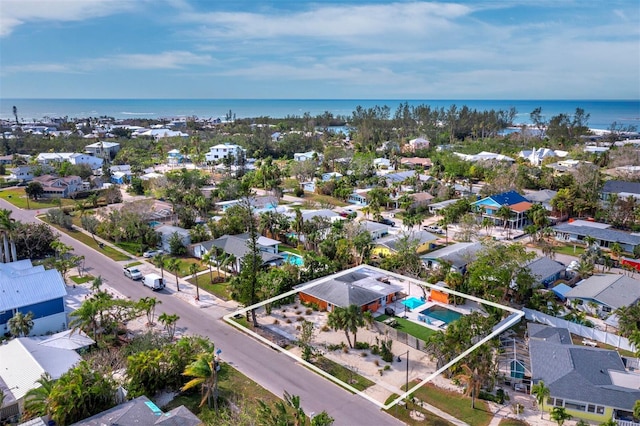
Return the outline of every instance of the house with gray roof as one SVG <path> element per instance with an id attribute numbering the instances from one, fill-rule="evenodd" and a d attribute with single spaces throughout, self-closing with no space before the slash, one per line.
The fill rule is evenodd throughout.
<path id="1" fill-rule="evenodd" d="M 608 248 L 615 243 L 618 243 L 625 252 L 633 253 L 636 246 L 640 245 L 640 234 L 632 233 L 611 229 L 610 225 L 584 221 L 576 221 L 569 223 L 564 223 L 557 225 L 552 228 L 555 232 L 556 238 L 561 241 L 584 244 L 584 238 L 588 236 L 595 238 L 597 245 L 604 248 Z"/>
<path id="2" fill-rule="evenodd" d="M 117 426 L 159 425 L 176 426 L 197 426 L 205 424 L 199 418 L 183 405 L 175 408 L 165 413 L 153 402 L 145 396 L 141 396 L 125 402 L 110 409 L 73 424 L 73 426 Z"/>
<path id="3" fill-rule="evenodd" d="M 457 271 L 462 272 L 466 269 L 466 266 L 477 258 L 477 253 L 484 248 L 480 242 L 461 242 L 459 243 L 453 244 L 421 256 L 422 261 L 428 269 L 438 268 L 442 266 L 442 264 L 447 264 Z"/>
<path id="4" fill-rule="evenodd" d="M 529 354 L 531 362 L 531 379 L 533 384 L 543 381 L 550 391 L 548 402 L 544 404 L 544 409 L 549 411 L 556 407 L 563 407 L 571 416 L 599 423 L 612 419 L 631 419 L 635 401 L 640 400 L 640 374 L 626 369 L 622 359 L 616 351 L 572 344 L 568 330 L 534 324 L 529 324 Z"/>
<path id="5" fill-rule="evenodd" d="M 604 315 L 608 315 L 613 311 L 619 308 L 632 305 L 640 301 L 640 281 L 626 275 L 612 274 L 597 274 L 580 282 L 568 292 L 564 295 L 569 302 L 577 301 L 578 306 L 582 306 L 582 310 L 591 310 L 588 306 L 589 302 L 595 303 L 599 314 Z"/>
<path id="6" fill-rule="evenodd" d="M 420 253 L 432 248 L 439 237 L 426 231 L 422 230 L 420 231 L 402 231 L 397 234 L 388 235 L 376 241 L 376 245 L 373 249 L 371 253 L 385 256 L 397 252 L 400 244 L 416 244 L 416 252 Z"/>
<path id="7" fill-rule="evenodd" d="M 154 231 L 160 236 L 161 244 L 160 242 L 161 247 L 165 252 L 170 253 L 171 251 L 170 243 L 175 234 L 177 235 L 181 242 L 183 246 L 187 247 L 191 242 L 191 237 L 189 231 L 181 227 L 170 225 L 161 225 L 154 228 Z"/>
<path id="8" fill-rule="evenodd" d="M 191 245 L 188 250 L 196 257 L 200 258 L 215 248 L 222 251 L 226 255 L 232 255 L 235 259 L 234 265 L 231 265 L 232 269 L 239 272 L 241 270 L 242 260 L 250 251 L 248 243 L 250 237 L 248 233 L 235 235 L 225 235 L 216 239 Z M 263 236 L 259 236 L 257 242 L 263 262 L 262 266 L 281 266 L 284 262 L 284 258 L 278 252 L 280 242 Z"/>
<path id="9" fill-rule="evenodd" d="M 621 199 L 625 199 L 629 197 L 640 198 L 640 182 L 634 182 L 618 180 L 610 180 L 605 182 L 600 193 L 601 200 L 608 201 L 611 196 L 614 195 Z"/>
<path id="10" fill-rule="evenodd" d="M 360 221 L 360 227 L 368 232 L 371 236 L 372 240 L 377 240 L 389 234 L 389 226 L 384 224 L 367 220 Z"/>
<path id="11" fill-rule="evenodd" d="M 2 366 L 0 370 L 0 390 L 4 395 L 4 400 L 0 407 L 0 422 L 13 418 L 17 419 L 22 414 L 24 407 L 24 399 L 28 391 L 41 386 L 36 382 L 45 373 L 50 375 L 53 380 L 57 379 L 75 365 L 82 360 L 80 356 L 75 350 L 47 345 L 37 339 L 21 337 L 12 339 L 0 346 L 0 358 Z"/>
<path id="12" fill-rule="evenodd" d="M 526 265 L 532 275 L 536 280 L 535 285 L 547 288 L 556 281 L 564 276 L 566 269 L 565 265 L 550 258 L 545 256 L 535 259 Z"/>
<path id="13" fill-rule="evenodd" d="M 320 310 L 332 311 L 335 307 L 347 307 L 351 305 L 357 305 L 364 311 L 374 312 L 393 302 L 402 291 L 403 287 L 389 283 L 385 276 L 363 267 L 360 271 L 355 271 L 345 274 L 337 273 L 336 277 L 306 288 L 299 293 L 300 301 L 304 303 L 316 304 Z"/>

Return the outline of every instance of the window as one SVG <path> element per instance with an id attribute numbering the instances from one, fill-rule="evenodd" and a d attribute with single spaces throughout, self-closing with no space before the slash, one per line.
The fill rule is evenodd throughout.
<path id="1" fill-rule="evenodd" d="M 586 409 L 586 405 L 581 403 L 568 401 L 565 404 L 565 408 L 568 409 L 579 411 L 585 411 Z"/>
<path id="2" fill-rule="evenodd" d="M 596 412 L 595 411 L 595 407 L 596 409 L 595 405 L 591 404 L 590 403 L 587 407 L 587 412 L 592 413 Z"/>
<path id="3" fill-rule="evenodd" d="M 603 306 L 602 309 L 603 312 L 607 312 L 608 313 L 612 311 L 611 307 L 607 306 Z"/>
<path id="4" fill-rule="evenodd" d="M 597 406 L 596 409 L 596 413 L 599 414 L 604 414 L 605 408 L 604 406 Z"/>

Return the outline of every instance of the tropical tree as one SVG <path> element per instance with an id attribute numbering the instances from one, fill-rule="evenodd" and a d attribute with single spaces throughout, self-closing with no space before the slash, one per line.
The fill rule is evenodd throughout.
<path id="1" fill-rule="evenodd" d="M 170 258 L 167 264 L 167 269 L 174 273 L 176 280 L 176 285 L 178 293 L 180 291 L 179 280 L 178 274 L 181 268 L 181 262 L 176 258 Z"/>
<path id="2" fill-rule="evenodd" d="M 163 254 L 161 253 L 154 257 L 153 262 L 160 270 L 161 272 L 161 276 L 164 280 L 164 271 L 167 266 L 168 260 L 168 258 Z"/>
<path id="3" fill-rule="evenodd" d="M 495 216 L 499 218 L 502 220 L 503 224 L 503 228 L 509 232 L 509 220 L 511 217 L 512 213 L 510 207 L 507 205 L 502 205 L 496 212 Z"/>
<path id="4" fill-rule="evenodd" d="M 50 408 L 51 402 L 50 397 L 52 389 L 53 389 L 54 381 L 48 373 L 44 373 L 36 382 L 39 386 L 29 390 L 25 395 L 24 407 L 25 411 L 24 415 L 28 418 L 36 417 L 49 416 L 51 413 Z M 0 408 L 2 404 L 0 401 Z"/>
<path id="5" fill-rule="evenodd" d="M 98 276 L 93 279 L 91 283 L 91 290 L 95 292 L 99 292 L 101 287 L 103 283 L 103 278 L 102 280 L 101 276 Z"/>
<path id="6" fill-rule="evenodd" d="M 457 375 L 456 378 L 465 384 L 465 396 L 471 396 L 471 404 L 473 409 L 475 409 L 475 399 L 479 394 L 482 384 L 481 378 L 476 367 L 472 369 L 468 364 L 464 364 L 461 366 L 463 373 Z"/>
<path id="7" fill-rule="evenodd" d="M 151 327 L 154 326 L 155 310 L 157 305 L 163 303 L 154 297 L 142 297 L 138 302 L 138 308 L 143 311 L 144 311 L 147 317 L 147 326 Z"/>
<path id="8" fill-rule="evenodd" d="M 217 247 L 213 246 L 210 251 L 208 251 L 203 255 L 202 256 L 202 261 L 208 266 L 210 275 L 210 283 L 214 282 L 213 281 L 212 270 L 213 272 L 213 267 L 212 262 L 213 264 L 214 259 L 216 259 L 217 251 L 218 251 Z M 220 275 L 219 272 L 219 263 L 218 266 L 218 276 Z"/>
<path id="9" fill-rule="evenodd" d="M 111 376 L 92 369 L 86 361 L 81 361 L 78 365 L 61 376 L 55 383 L 50 394 L 50 408 L 53 420 L 58 424 L 65 425 L 74 423 L 115 406 L 116 385 Z"/>
<path id="10" fill-rule="evenodd" d="M 166 313 L 162 313 L 158 318 L 158 319 L 163 325 L 168 334 L 170 340 L 173 340 L 176 331 L 177 321 L 181 318 L 176 314 L 172 314 L 170 315 Z"/>
<path id="11" fill-rule="evenodd" d="M 618 242 L 614 242 L 610 247 L 610 250 L 611 252 L 617 260 L 620 260 L 620 258 L 623 252 L 623 248 L 622 247 Z"/>
<path id="12" fill-rule="evenodd" d="M 36 181 L 31 181 L 33 182 L 29 182 L 25 188 L 25 192 L 27 196 L 35 201 L 37 201 L 39 197 L 43 194 L 44 194 L 44 189 L 41 183 Z"/>
<path id="13" fill-rule="evenodd" d="M 633 412 L 634 419 L 640 419 L 640 400 L 638 400 L 634 403 Z"/>
<path id="14" fill-rule="evenodd" d="M 11 334 L 18 337 L 25 336 L 29 335 L 34 325 L 33 316 L 34 316 L 33 312 L 28 312 L 26 315 L 19 311 L 18 310 L 8 322 L 9 330 Z"/>
<path id="15" fill-rule="evenodd" d="M 565 408 L 563 407 L 554 407 L 551 412 L 550 416 L 552 420 L 556 422 L 558 426 L 562 426 L 566 420 L 570 420 L 572 417 L 571 415 L 567 413 Z"/>
<path id="16" fill-rule="evenodd" d="M 189 266 L 189 271 L 193 278 L 196 286 L 196 296 L 195 300 L 199 301 L 200 299 L 199 291 L 198 274 L 197 276 L 198 270 L 198 265 L 192 262 Z"/>
<path id="17" fill-rule="evenodd" d="M 17 252 L 14 239 L 14 235 L 17 225 L 15 219 L 11 218 L 12 211 L 7 209 L 0 209 L 0 234 L 2 234 L 4 259 L 3 262 L 6 263 L 13 261 L 17 261 Z"/>
<path id="18" fill-rule="evenodd" d="M 335 330 L 340 330 L 344 331 L 348 344 L 352 349 L 357 342 L 357 332 L 358 328 L 363 327 L 365 324 L 361 308 L 357 305 L 353 304 L 345 308 L 343 307 L 335 307 L 333 311 L 329 314 L 327 325 Z M 349 332 L 353 334 L 353 345 L 352 343 Z"/>
<path id="19" fill-rule="evenodd" d="M 544 406 L 545 402 L 550 395 L 550 389 L 546 386 L 542 380 L 532 386 L 531 391 L 531 395 L 535 395 L 537 404 L 540 409 L 541 413 L 541 419 L 543 418 Z"/>
<path id="20" fill-rule="evenodd" d="M 212 401 L 217 412 L 217 408 L 218 388 L 217 390 L 218 378 L 219 364 L 214 358 L 213 351 L 210 353 L 206 353 L 202 354 L 193 362 L 185 368 L 183 375 L 192 378 L 180 389 L 183 391 L 199 386 L 201 387 L 202 398 L 199 406 L 202 407 L 206 402 L 209 408 Z"/>

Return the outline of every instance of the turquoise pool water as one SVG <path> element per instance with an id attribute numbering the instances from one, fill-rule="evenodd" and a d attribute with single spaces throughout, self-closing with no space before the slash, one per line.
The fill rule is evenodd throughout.
<path id="1" fill-rule="evenodd" d="M 161 225 L 161 223 L 157 221 L 151 221 L 147 223 L 153 228 L 157 227 L 157 226 Z"/>
<path id="2" fill-rule="evenodd" d="M 304 261 L 303 257 L 300 256 L 290 252 L 281 252 L 279 253 L 285 260 L 287 262 L 294 265 L 298 266 L 302 266 L 304 265 Z"/>
<path id="3" fill-rule="evenodd" d="M 463 316 L 459 313 L 440 306 L 436 305 L 419 312 L 432 318 L 440 320 L 448 324 L 449 324 Z"/>
<path id="4" fill-rule="evenodd" d="M 407 299 L 406 299 L 401 302 L 403 304 L 408 308 L 410 309 L 414 309 L 424 304 L 425 302 L 415 297 L 411 297 Z"/>

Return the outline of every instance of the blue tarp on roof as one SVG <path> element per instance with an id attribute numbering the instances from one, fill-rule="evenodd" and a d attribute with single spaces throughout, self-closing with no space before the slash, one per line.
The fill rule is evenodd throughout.
<path id="1" fill-rule="evenodd" d="M 567 300 L 566 299 L 566 293 L 568 293 L 571 289 L 572 288 L 565 284 L 558 284 L 558 285 L 552 288 L 552 291 L 563 301 Z"/>

